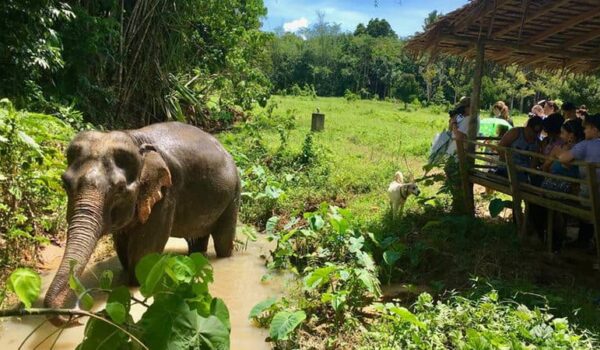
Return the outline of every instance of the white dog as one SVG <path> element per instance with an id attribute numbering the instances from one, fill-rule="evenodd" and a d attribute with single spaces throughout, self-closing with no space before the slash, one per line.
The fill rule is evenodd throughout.
<path id="1" fill-rule="evenodd" d="M 414 183 L 414 179 L 410 178 L 408 183 L 404 183 L 404 178 L 402 172 L 398 171 L 395 175 L 394 180 L 390 184 L 388 188 L 388 193 L 390 201 L 392 212 L 392 217 L 395 218 L 397 212 L 401 212 L 399 213 L 402 214 L 403 208 L 407 199 L 410 194 L 417 196 L 420 194 L 420 190 L 416 184 Z"/>

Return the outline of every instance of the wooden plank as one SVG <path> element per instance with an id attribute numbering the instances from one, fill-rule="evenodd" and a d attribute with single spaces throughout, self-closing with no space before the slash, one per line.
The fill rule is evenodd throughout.
<path id="1" fill-rule="evenodd" d="M 552 26 L 548 29 L 526 40 L 523 44 L 526 45 L 530 45 L 537 42 L 547 38 L 555 34 L 563 31 L 595 17 L 600 15 L 600 6 L 598 6 L 593 8 L 586 11 L 582 11 L 576 16 L 574 16 L 569 20 L 562 22 L 558 25 Z"/>
<path id="2" fill-rule="evenodd" d="M 580 203 L 586 205 L 590 203 L 590 201 L 581 197 L 571 194 L 566 193 L 547 190 L 540 187 L 535 186 L 528 184 L 522 183 L 521 188 L 537 194 L 545 198 L 551 198 L 565 200 L 569 200 L 577 202 L 582 202 Z"/>
<path id="3" fill-rule="evenodd" d="M 475 160 L 479 160 L 488 162 L 494 164 L 501 165 L 505 165 L 505 163 L 501 161 L 500 160 L 485 156 L 474 154 L 467 153 L 466 156 L 467 157 Z"/>
<path id="4" fill-rule="evenodd" d="M 538 205 L 547 208 L 567 214 L 585 220 L 591 220 L 591 212 L 589 209 L 585 209 L 581 207 L 574 206 L 570 204 L 542 197 L 536 194 L 528 192 L 522 192 L 520 195 L 521 199 Z"/>
<path id="5" fill-rule="evenodd" d="M 470 215 L 474 217 L 475 215 L 474 195 L 473 190 L 473 185 L 469 181 L 469 170 L 471 165 L 468 161 L 465 155 L 465 143 L 457 140 L 456 142 L 457 146 L 457 153 L 459 161 L 459 167 L 461 179 L 462 187 L 465 194 L 465 212 Z"/>
<path id="6" fill-rule="evenodd" d="M 550 173 L 526 167 L 519 166 L 515 166 L 518 171 L 525 172 L 529 173 L 546 177 L 552 178 L 571 183 L 586 184 L 586 181 L 579 178 L 569 177 Z"/>
<path id="7" fill-rule="evenodd" d="M 488 179 L 495 182 L 499 183 L 504 184 L 509 187 L 509 181 L 507 177 L 505 177 L 491 173 L 487 172 L 477 171 L 473 171 L 472 174 L 477 176 L 480 178 Z"/>
<path id="8" fill-rule="evenodd" d="M 490 188 L 502 193 L 510 195 L 511 191 L 508 185 L 503 185 L 493 181 L 488 180 L 484 178 L 481 178 L 475 175 L 471 175 L 470 177 L 469 175 L 469 180 L 473 183 L 483 186 L 487 188 Z"/>
<path id="9" fill-rule="evenodd" d="M 587 178 L 588 180 L 591 203 L 591 220 L 594 226 L 595 241 L 596 241 L 597 258 L 596 262 L 593 267 L 596 269 L 600 269 L 600 198 L 597 175 L 596 169 L 598 168 L 593 164 L 587 165 Z"/>

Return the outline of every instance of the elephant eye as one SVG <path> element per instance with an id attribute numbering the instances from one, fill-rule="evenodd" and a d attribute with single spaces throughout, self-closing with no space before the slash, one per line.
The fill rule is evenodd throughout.
<path id="1" fill-rule="evenodd" d="M 127 180 L 127 184 L 133 182 L 137 177 L 138 170 L 139 166 L 139 161 L 136 155 L 126 150 L 121 149 L 117 149 L 114 153 L 114 161 L 116 166 L 121 169 L 125 172 L 125 176 Z"/>

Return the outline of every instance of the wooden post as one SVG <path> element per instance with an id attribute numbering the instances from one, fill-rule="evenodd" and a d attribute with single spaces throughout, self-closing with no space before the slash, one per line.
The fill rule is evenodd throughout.
<path id="1" fill-rule="evenodd" d="M 546 241 L 547 246 L 547 250 L 549 254 L 551 254 L 553 250 L 552 248 L 553 244 L 554 228 L 554 223 L 555 211 L 551 210 L 547 210 L 547 232 L 546 236 L 547 242 Z"/>
<path id="2" fill-rule="evenodd" d="M 313 113 L 312 116 L 311 131 L 322 131 L 324 128 L 324 119 L 325 115 L 321 113 Z"/>
<path id="3" fill-rule="evenodd" d="M 478 132 L 477 127 L 478 126 L 477 119 L 479 114 L 481 90 L 483 72 L 485 53 L 485 46 L 483 40 L 480 39 L 476 45 L 476 57 L 474 74 L 473 79 L 473 87 L 470 104 L 470 114 L 471 118 L 469 123 L 468 134 L 469 140 L 475 140 Z"/>
<path id="4" fill-rule="evenodd" d="M 590 163 L 587 167 L 587 176 L 589 187 L 589 193 L 591 202 L 592 212 L 592 223 L 594 226 L 594 231 L 596 244 L 597 256 L 596 262 L 594 264 L 594 269 L 600 269 L 600 196 L 598 192 L 598 182 L 596 170 L 596 165 Z"/>
<path id="5" fill-rule="evenodd" d="M 508 147 L 505 151 L 505 158 L 511 191 L 513 199 L 513 216 L 515 219 L 517 227 L 517 231 L 521 239 L 525 238 L 524 237 L 524 228 L 522 215 L 521 208 L 521 202 L 519 184 L 517 173 L 513 159 L 513 151 Z"/>
<path id="6" fill-rule="evenodd" d="M 457 151 L 462 187 L 465 194 L 464 198 L 465 202 L 464 204 L 466 213 L 474 217 L 475 215 L 474 199 L 473 188 L 473 184 L 469 180 L 469 173 L 471 169 L 470 164 L 466 156 L 465 145 L 464 147 L 465 142 L 463 141 L 456 140 Z"/>
<path id="7" fill-rule="evenodd" d="M 478 118 L 480 102 L 482 76 L 483 74 L 484 52 L 485 47 L 483 41 L 479 40 L 476 46 L 476 58 L 475 69 L 473 79 L 473 87 L 470 104 L 470 116 L 468 128 L 467 139 L 471 141 L 475 141 L 478 133 Z M 463 186 L 465 193 L 465 206 L 467 213 L 475 216 L 474 193 L 473 184 L 468 181 L 468 172 L 473 168 L 475 160 L 470 158 L 464 157 L 464 159 L 458 161 L 464 169 L 461 167 L 461 173 L 464 178 L 463 181 Z M 475 149 L 475 144 L 467 144 L 466 150 L 463 146 L 463 157 L 465 153 L 474 153 Z M 457 141 L 457 150 L 460 148 Z"/>

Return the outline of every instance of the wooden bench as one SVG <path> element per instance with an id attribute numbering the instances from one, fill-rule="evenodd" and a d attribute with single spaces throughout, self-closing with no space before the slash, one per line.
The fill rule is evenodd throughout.
<path id="1" fill-rule="evenodd" d="M 581 219 L 594 225 L 594 233 L 596 242 L 597 260 L 594 265 L 596 269 L 600 268 L 600 195 L 598 191 L 598 182 L 596 171 L 600 164 L 583 162 L 572 162 L 572 166 L 578 166 L 580 171 L 586 172 L 586 179 L 568 177 L 549 173 L 541 170 L 518 166 L 513 161 L 513 155 L 518 154 L 537 160 L 541 164 L 550 157 L 541 154 L 498 146 L 498 138 L 479 138 L 475 140 L 465 140 L 457 143 L 457 149 L 462 185 L 466 195 L 466 209 L 471 215 L 475 216 L 473 184 L 477 184 L 496 191 L 512 196 L 512 208 L 519 235 L 523 239 L 527 230 L 527 215 L 522 214 L 522 202 L 525 202 L 525 214 L 528 210 L 529 202 L 548 209 L 546 244 L 550 252 L 552 248 L 552 237 L 554 229 L 554 216 L 556 212 L 563 213 Z M 518 173 L 523 173 L 561 180 L 579 186 L 584 185 L 589 188 L 590 198 L 584 198 L 573 194 L 553 191 L 519 181 Z M 502 176 L 489 172 L 493 169 L 504 167 L 507 171 L 507 177 Z M 503 158 L 497 155 L 504 154 Z"/>

